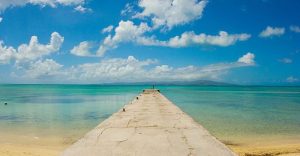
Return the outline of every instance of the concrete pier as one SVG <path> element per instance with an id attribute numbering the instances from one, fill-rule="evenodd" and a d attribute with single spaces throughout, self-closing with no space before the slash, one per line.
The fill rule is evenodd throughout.
<path id="1" fill-rule="evenodd" d="M 209 156 L 229 156 L 236 155 L 228 148 L 214 137 L 204 128 L 172 103 L 157 90 L 144 90 L 143 93 L 138 96 L 131 102 L 103 122 L 84 136 L 61 154 L 63 156 L 113 156 L 117 155 L 124 156 L 184 156 L 194 155 Z"/>

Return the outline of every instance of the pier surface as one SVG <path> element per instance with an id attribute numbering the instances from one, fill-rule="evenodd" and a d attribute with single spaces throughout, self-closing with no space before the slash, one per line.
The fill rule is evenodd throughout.
<path id="1" fill-rule="evenodd" d="M 144 92 L 124 107 L 125 111 L 122 109 L 118 112 L 114 114 L 88 133 L 83 137 L 62 153 L 62 156 L 108 156 L 112 155 L 129 156 L 182 156 L 186 155 L 217 156 L 229 156 L 236 155 L 228 148 L 214 137 L 204 128 L 181 110 L 160 93 L 158 90 L 144 90 Z"/>

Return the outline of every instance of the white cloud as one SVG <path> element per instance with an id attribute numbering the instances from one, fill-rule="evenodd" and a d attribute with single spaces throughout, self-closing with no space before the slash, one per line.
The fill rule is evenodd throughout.
<path id="1" fill-rule="evenodd" d="M 98 57 L 99 56 L 103 56 L 106 51 L 110 49 L 117 48 L 120 43 L 133 42 L 137 41 L 138 39 L 142 37 L 144 33 L 150 31 L 151 29 L 146 23 L 142 23 L 139 25 L 133 25 L 135 24 L 131 21 L 120 21 L 118 27 L 115 28 L 115 32 L 114 36 L 109 35 L 105 38 L 103 42 L 100 46 L 97 52 Z"/>
<path id="2" fill-rule="evenodd" d="M 0 24 L 2 22 L 3 18 L 1 16 L 0 19 Z"/>
<path id="3" fill-rule="evenodd" d="M 31 64 L 26 68 L 22 68 L 23 71 L 19 72 L 20 75 L 32 81 L 39 80 L 47 80 L 55 82 L 76 83 L 84 82 L 95 83 L 127 82 L 167 81 L 189 81 L 203 79 L 218 79 L 229 70 L 242 67 L 253 66 L 253 64 L 237 62 L 211 64 L 206 66 L 200 67 L 190 65 L 176 68 L 168 65 L 159 65 L 156 59 L 139 60 L 132 56 L 127 57 L 129 58 L 118 58 L 104 59 L 97 63 L 87 63 L 65 68 L 54 60 L 48 59 L 44 61 L 39 60 Z"/>
<path id="4" fill-rule="evenodd" d="M 145 18 L 151 18 L 154 28 L 159 28 L 157 27 L 163 26 L 167 28 L 168 29 L 170 29 L 175 26 L 179 25 L 183 25 L 200 18 L 202 16 L 204 9 L 208 2 L 205 0 L 200 0 L 202 1 L 196 0 L 140 0 L 138 5 L 143 9 L 143 11 L 139 13 L 138 13 L 133 17 L 142 19 Z"/>
<path id="5" fill-rule="evenodd" d="M 159 66 L 156 66 L 153 71 L 154 73 L 158 74 L 172 71 L 173 69 L 174 68 L 167 66 L 169 65 L 163 65 Z"/>
<path id="6" fill-rule="evenodd" d="M 0 64 L 6 64 L 10 62 L 16 52 L 16 49 L 12 48 L 14 47 L 9 47 L 5 46 L 3 41 L 0 41 Z"/>
<path id="7" fill-rule="evenodd" d="M 102 31 L 100 32 L 105 33 L 109 33 L 113 30 L 114 26 L 112 25 L 107 26 L 106 28 L 102 29 Z"/>
<path id="8" fill-rule="evenodd" d="M 91 43 L 87 41 L 84 41 L 82 42 L 78 45 L 74 47 L 71 51 L 71 54 L 73 54 L 77 56 L 93 56 L 91 52 L 90 51 L 93 46 L 92 43 Z"/>
<path id="9" fill-rule="evenodd" d="M 266 26 L 268 27 L 260 33 L 259 36 L 262 37 L 267 38 L 265 37 L 279 36 L 283 35 L 285 32 L 285 28 L 277 27 Z"/>
<path id="10" fill-rule="evenodd" d="M 300 33 L 300 27 L 298 26 L 293 26 L 295 25 L 291 26 L 290 25 L 290 30 L 297 33 Z"/>
<path id="11" fill-rule="evenodd" d="M 39 43 L 38 38 L 37 36 L 32 36 L 29 42 L 29 44 L 22 44 L 16 49 L 12 47 L 8 47 L 4 45 L 3 41 L 0 42 L 0 63 L 9 63 L 13 59 L 17 62 L 15 63 L 26 62 L 38 59 L 46 55 L 59 51 L 60 48 L 64 40 L 64 36 L 63 38 L 59 33 L 55 32 L 53 32 L 50 39 L 50 43 L 46 44 L 47 45 L 41 44 Z"/>
<path id="12" fill-rule="evenodd" d="M 292 76 L 290 76 L 285 80 L 290 83 L 299 82 L 299 79 Z"/>
<path id="13" fill-rule="evenodd" d="M 220 35 L 207 35 L 203 33 L 202 33 L 198 35 L 193 32 L 186 32 L 184 33 L 180 36 L 176 36 L 170 39 L 166 44 L 166 46 L 171 47 L 186 47 L 192 45 L 209 45 L 224 46 L 229 46 L 234 44 L 238 41 L 243 41 L 247 40 L 252 36 L 250 35 L 245 33 L 239 34 L 228 34 L 228 33 L 224 31 L 220 31 L 219 34 Z"/>
<path id="14" fill-rule="evenodd" d="M 129 3 L 128 3 L 124 6 L 126 7 L 122 10 L 121 11 L 121 15 L 124 16 L 129 14 L 134 13 L 133 5 L 132 5 Z"/>
<path id="15" fill-rule="evenodd" d="M 43 7 L 46 6 L 57 7 L 55 6 L 60 5 L 71 6 L 84 4 L 85 0 L 1 0 L 0 3 L 0 12 L 5 10 L 6 9 L 11 7 L 24 6 L 28 4 L 37 5 L 39 5 Z"/>
<path id="16" fill-rule="evenodd" d="M 150 46 L 160 46 L 176 48 L 192 46 L 199 45 L 204 45 L 223 46 L 223 47 L 232 45 L 239 41 L 243 41 L 248 40 L 252 35 L 244 33 L 240 34 L 229 34 L 224 31 L 220 31 L 218 35 L 209 35 L 202 33 L 197 35 L 193 32 L 184 32 L 182 35 L 173 37 L 168 40 L 164 41 L 159 40 L 154 36 L 145 36 L 145 34 L 153 30 L 145 23 L 141 23 L 140 25 L 136 25 L 131 21 L 120 21 L 119 25 L 114 30 L 115 34 L 112 36 L 111 34 L 106 37 L 103 42 L 100 46 L 97 53 L 98 56 L 103 56 L 106 51 L 112 49 L 116 48 L 122 43 L 134 43 L 139 45 Z"/>
<path id="17" fill-rule="evenodd" d="M 238 62 L 248 64 L 252 65 L 250 64 L 255 64 L 254 57 L 255 59 L 255 55 L 252 53 L 248 52 L 248 53 L 244 55 L 238 59 Z"/>
<path id="18" fill-rule="evenodd" d="M 112 82 L 133 81 L 138 81 L 142 80 L 144 74 L 148 75 L 144 68 L 145 67 L 153 64 L 157 62 L 156 60 L 152 60 L 148 59 L 149 60 L 140 61 L 133 57 L 134 56 L 129 56 L 127 59 L 115 58 L 104 60 L 98 63 L 88 63 L 80 65 L 76 67 L 76 73 L 80 79 L 85 80 L 103 82 Z"/>
<path id="19" fill-rule="evenodd" d="M 293 60 L 289 58 L 281 58 L 283 59 L 279 59 L 279 62 L 286 63 L 284 64 L 289 64 L 293 62 Z"/>
<path id="20" fill-rule="evenodd" d="M 63 65 L 60 64 L 51 59 L 47 59 L 43 61 L 41 60 L 35 61 L 37 62 L 30 63 L 29 67 L 26 71 L 25 74 L 27 78 L 40 79 L 50 79 L 56 76 L 62 76 L 63 72 L 61 72 Z"/>
<path id="21" fill-rule="evenodd" d="M 91 12 L 92 10 L 93 9 L 82 7 L 84 6 L 80 5 L 76 7 L 75 6 L 74 10 L 82 13 Z"/>

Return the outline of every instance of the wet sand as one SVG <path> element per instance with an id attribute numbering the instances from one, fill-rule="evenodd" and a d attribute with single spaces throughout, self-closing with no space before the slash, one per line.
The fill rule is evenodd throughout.
<path id="1" fill-rule="evenodd" d="M 25 145 L 7 144 L 0 144 L 0 155 L 3 156 L 56 156 L 60 154 L 61 152 L 66 146 L 58 146 L 60 145 L 52 146 L 48 146 L 30 145 Z"/>
<path id="2" fill-rule="evenodd" d="M 56 156 L 60 155 L 63 150 L 71 145 L 71 144 L 41 145 L 31 144 L 33 145 L 25 144 L 6 144 L 2 143 L 1 145 L 0 143 L 0 155 L 3 156 Z M 277 146 L 273 145 L 259 146 L 240 146 L 226 145 L 229 147 L 240 156 L 278 156 L 276 155 L 283 156 L 300 156 L 300 146 L 299 144 L 297 145 L 285 145 Z"/>
<path id="3" fill-rule="evenodd" d="M 239 155 L 242 156 L 278 156 L 276 155 L 285 156 L 300 156 L 300 144 L 291 144 L 277 145 L 273 145 L 269 144 L 271 145 L 259 146 L 238 146 L 228 145 L 229 147 Z"/>
<path id="4" fill-rule="evenodd" d="M 6 135 L 2 133 L 0 133 L 0 156 L 56 156 L 60 154 L 63 150 L 76 141 L 75 138 L 66 138 L 56 137 L 50 136 L 36 137 L 32 135 Z"/>

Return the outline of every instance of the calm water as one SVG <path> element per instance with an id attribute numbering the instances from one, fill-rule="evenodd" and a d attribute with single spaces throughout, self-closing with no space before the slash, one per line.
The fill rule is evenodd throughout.
<path id="1" fill-rule="evenodd" d="M 213 134 L 222 140 L 240 143 L 257 139 L 266 138 L 283 139 L 300 138 L 300 87 L 229 87 L 185 86 L 160 86 L 162 93 L 210 131 Z M 86 85 L 0 85 L 0 132 L 12 135 L 48 136 L 65 137 L 73 137 L 77 138 L 85 133 L 115 112 L 132 99 L 146 86 L 108 86 Z M 3 104 L 7 102 L 7 107 Z"/>
<path id="2" fill-rule="evenodd" d="M 162 91 L 170 100 L 177 104 L 180 108 L 186 112 L 199 122 L 213 134 L 224 141 L 241 144 L 251 143 L 259 141 L 266 141 L 281 142 L 284 140 L 293 140 L 299 143 L 300 137 L 300 87 L 167 87 Z"/>

